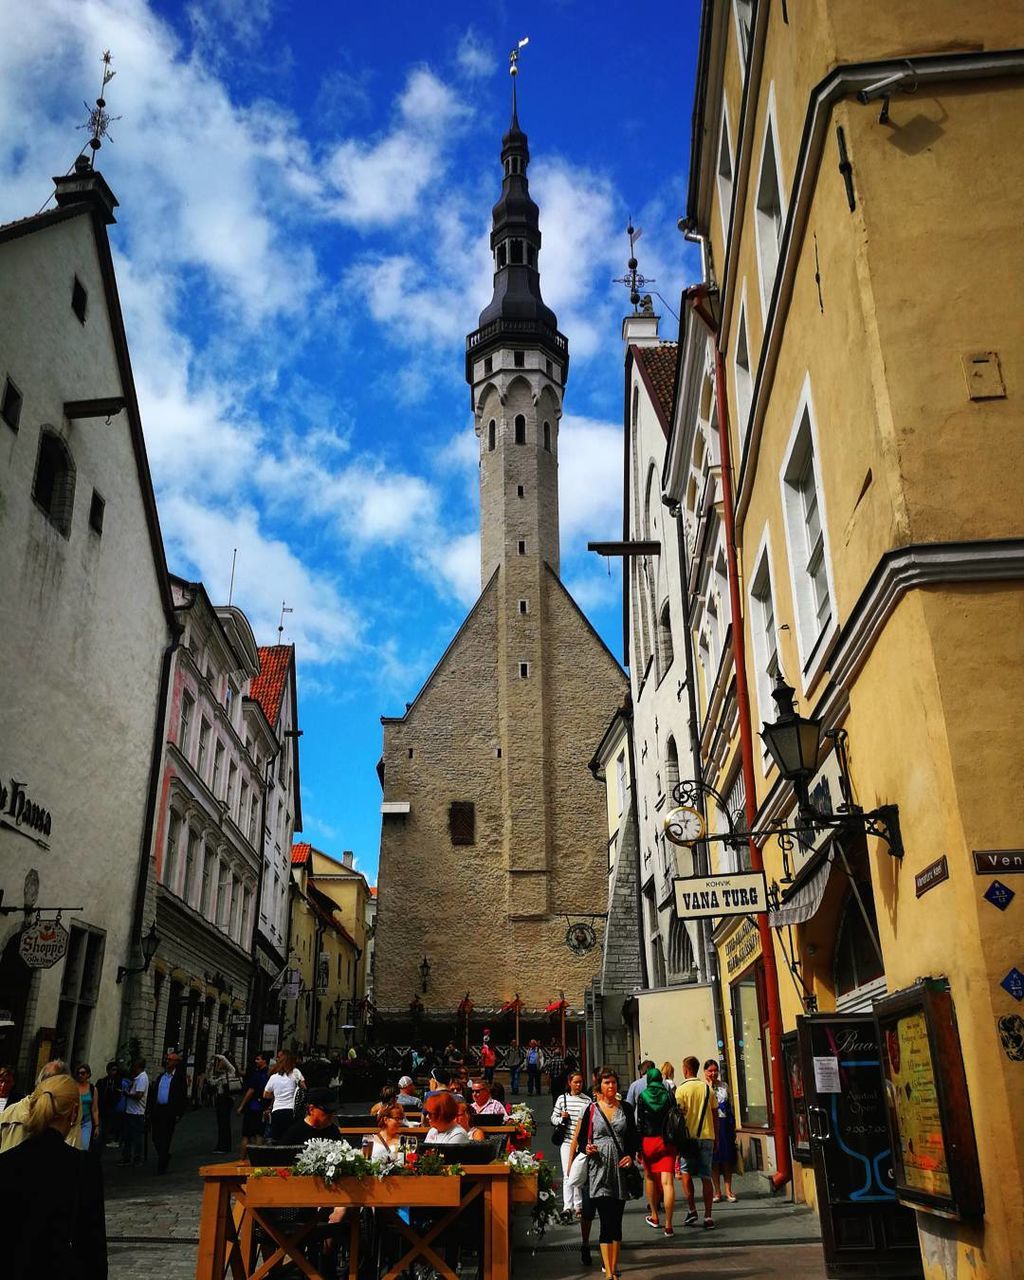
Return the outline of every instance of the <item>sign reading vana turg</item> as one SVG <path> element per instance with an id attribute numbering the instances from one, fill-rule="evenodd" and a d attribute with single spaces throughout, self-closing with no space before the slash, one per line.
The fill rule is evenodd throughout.
<path id="1" fill-rule="evenodd" d="M 19 954 L 26 965 L 31 968 L 50 968 L 62 959 L 67 951 L 70 933 L 60 924 L 58 919 L 44 921 L 38 920 L 23 931 L 19 946 Z"/>
<path id="2" fill-rule="evenodd" d="M 682 919 L 695 919 L 728 916 L 757 914 L 768 910 L 766 878 L 763 872 L 744 872 L 710 876 L 679 877 L 673 880 L 677 916 Z"/>

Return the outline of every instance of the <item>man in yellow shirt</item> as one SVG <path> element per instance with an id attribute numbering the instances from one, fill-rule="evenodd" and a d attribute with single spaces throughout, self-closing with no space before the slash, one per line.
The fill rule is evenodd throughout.
<path id="1" fill-rule="evenodd" d="M 679 1164 L 682 1184 L 688 1205 L 688 1212 L 684 1222 L 688 1226 L 695 1226 L 699 1223 L 696 1210 L 693 1177 L 701 1177 L 704 1212 L 703 1229 L 713 1229 L 712 1210 L 713 1197 L 712 1164 L 718 1125 L 717 1102 L 712 1090 L 704 1081 L 697 1078 L 700 1067 L 699 1059 L 693 1056 L 684 1058 L 682 1066 L 683 1080 L 676 1091 L 676 1101 L 685 1118 L 688 1133 L 699 1142 L 699 1152 L 696 1158 L 688 1160 L 681 1156 Z"/>

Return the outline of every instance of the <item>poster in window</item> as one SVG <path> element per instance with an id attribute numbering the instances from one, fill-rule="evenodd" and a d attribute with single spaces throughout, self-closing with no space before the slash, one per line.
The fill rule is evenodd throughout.
<path id="1" fill-rule="evenodd" d="M 952 1000 L 946 980 L 929 978 L 875 1003 L 875 1015 L 882 1055 L 899 1200 L 912 1207 L 952 1218 L 978 1218 L 983 1212 L 983 1195 L 963 1059 Z"/>
<path id="2" fill-rule="evenodd" d="M 782 1050 L 787 1079 L 792 1125 L 793 1156 L 802 1163 L 808 1163 L 812 1160 L 806 1098 L 798 1044 L 797 1033 L 793 1031 L 785 1034 L 782 1038 Z"/>

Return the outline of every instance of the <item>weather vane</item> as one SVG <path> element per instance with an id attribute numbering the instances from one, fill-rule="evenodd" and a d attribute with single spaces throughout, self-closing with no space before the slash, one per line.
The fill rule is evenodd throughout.
<path id="1" fill-rule="evenodd" d="M 520 50 L 529 43 L 529 37 L 527 36 L 518 41 L 517 46 L 510 51 L 509 58 L 509 73 L 512 78 L 513 98 L 513 116 L 517 111 L 516 79 L 518 75 L 518 62 Z"/>
<path id="2" fill-rule="evenodd" d="M 294 609 L 288 606 L 282 601 L 281 615 L 278 629 L 279 643 L 283 642 L 284 623 L 285 615 L 293 613 Z"/>
<path id="3" fill-rule="evenodd" d="M 109 137 L 108 127 L 111 122 L 123 117 L 111 117 L 107 111 L 104 93 L 106 86 L 117 73 L 111 67 L 112 55 L 108 49 L 102 55 L 103 70 L 100 94 L 97 98 L 93 108 L 89 108 L 88 102 L 84 104 L 89 114 L 87 122 L 78 128 L 89 129 L 91 133 L 87 146 L 93 151 L 93 162 L 96 153 L 102 145 L 102 140 Z"/>
<path id="4" fill-rule="evenodd" d="M 635 251 L 635 244 L 642 234 L 642 229 L 633 227 L 631 219 L 626 229 L 630 244 L 630 256 L 627 264 L 628 275 L 613 279 L 613 283 L 622 284 L 630 288 L 630 300 L 636 313 L 640 313 L 642 301 L 645 312 L 653 309 L 649 295 L 645 299 L 641 298 L 640 290 L 657 281 L 653 278 L 648 278 L 638 271 L 638 263 Z"/>

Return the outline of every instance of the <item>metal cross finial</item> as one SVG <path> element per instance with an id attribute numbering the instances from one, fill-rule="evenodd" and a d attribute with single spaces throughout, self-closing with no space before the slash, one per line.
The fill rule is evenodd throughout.
<path id="1" fill-rule="evenodd" d="M 642 299 L 640 291 L 648 285 L 656 282 L 654 278 L 648 278 L 638 271 L 638 265 L 635 249 L 635 245 L 642 234 L 642 229 L 633 227 L 631 219 L 626 229 L 630 244 L 630 256 L 627 264 L 628 274 L 613 280 L 613 283 L 620 283 L 630 288 L 630 300 L 633 306 L 635 315 L 640 312 L 642 302 L 645 311 L 651 309 L 650 298 Z"/>
<path id="2" fill-rule="evenodd" d="M 93 154 L 91 163 L 95 161 L 95 154 L 102 145 L 102 139 L 110 137 L 108 127 L 111 122 L 123 117 L 111 117 L 107 111 L 104 93 L 106 86 L 117 73 L 111 68 L 112 56 L 109 50 L 105 50 L 102 55 L 103 70 L 100 93 L 91 109 L 87 103 L 83 103 L 89 113 L 87 122 L 78 128 L 90 130 L 91 135 L 87 144 Z"/>

